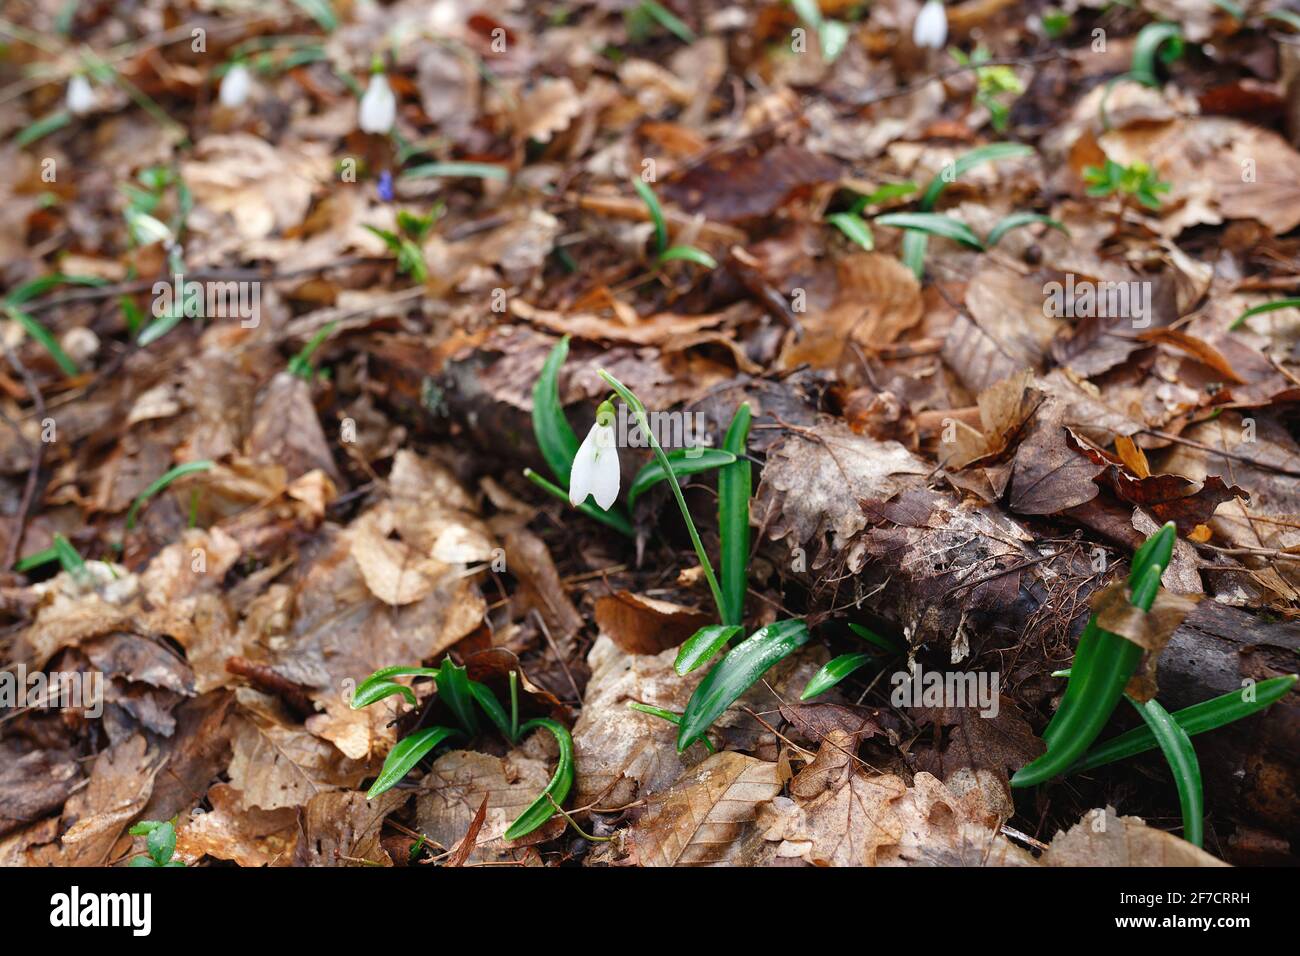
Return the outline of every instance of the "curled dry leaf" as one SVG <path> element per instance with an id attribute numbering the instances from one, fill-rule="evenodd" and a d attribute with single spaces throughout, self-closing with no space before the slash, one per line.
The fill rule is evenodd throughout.
<path id="1" fill-rule="evenodd" d="M 1090 604 L 1100 627 L 1136 643 L 1145 650 L 1139 670 L 1130 681 L 1127 692 L 1137 700 L 1147 701 L 1156 695 L 1155 675 L 1158 659 L 1174 632 L 1198 602 L 1196 598 L 1160 590 L 1149 611 L 1145 612 L 1130 603 L 1130 592 L 1124 579 L 1119 579 L 1093 595 Z"/>
<path id="2" fill-rule="evenodd" d="M 1033 414 L 1042 400 L 1042 393 L 1033 387 L 1034 376 L 1031 371 L 1025 370 L 1016 375 L 998 382 L 981 392 L 977 398 L 981 427 L 979 432 L 957 419 L 951 420 L 955 433 L 953 441 L 944 440 L 940 445 L 939 460 L 945 467 L 959 469 L 981 461 L 1002 455 L 1017 439 L 1021 430 Z"/>
<path id="3" fill-rule="evenodd" d="M 595 619 L 602 632 L 607 635 L 624 651 L 633 654 L 657 654 L 666 649 L 677 646 L 713 618 L 699 610 L 623 591 L 597 598 L 595 605 Z"/>
<path id="4" fill-rule="evenodd" d="M 1173 834 L 1150 827 L 1138 817 L 1118 816 L 1112 807 L 1089 810 L 1078 823 L 1056 835 L 1040 861 L 1046 866 L 1165 867 L 1208 866 L 1227 866 L 1210 854 Z"/>

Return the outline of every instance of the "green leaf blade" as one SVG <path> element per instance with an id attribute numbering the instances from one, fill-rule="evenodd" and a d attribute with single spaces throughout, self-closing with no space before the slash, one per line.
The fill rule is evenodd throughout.
<path id="1" fill-rule="evenodd" d="M 800 696 L 800 701 L 805 701 L 824 693 L 873 660 L 872 655 L 859 652 L 838 656 L 827 663 L 811 678 Z"/>
<path id="2" fill-rule="evenodd" d="M 373 799 L 398 784 L 421 759 L 449 737 L 459 732 L 454 729 L 441 726 L 435 726 L 417 731 L 398 742 L 390 752 L 383 765 L 379 775 L 366 794 L 367 799 Z"/>
<path id="3" fill-rule="evenodd" d="M 752 465 L 747 456 L 747 443 L 752 421 L 752 412 L 747 402 L 742 402 L 734 414 L 723 442 L 723 448 L 736 457 L 734 463 L 724 466 L 718 476 L 718 518 L 721 547 L 719 584 L 723 599 L 722 618 L 724 624 L 737 625 L 742 623 L 747 583 L 747 568 L 750 551 L 750 501 L 752 494 Z"/>
<path id="4" fill-rule="evenodd" d="M 743 630 L 740 625 L 708 625 L 701 628 L 681 645 L 674 663 L 675 672 L 683 676 L 708 662 L 721 647 Z"/>
<path id="5" fill-rule="evenodd" d="M 688 702 L 679 727 L 677 748 L 680 753 L 703 736 L 714 721 L 771 667 L 808 642 L 811 636 L 804 620 L 787 620 L 774 623 L 762 628 L 730 650 L 724 658 L 713 667 L 697 687 Z"/>
<path id="6" fill-rule="evenodd" d="M 719 468 L 735 461 L 737 456 L 727 451 L 708 448 L 684 448 L 666 452 L 673 474 L 679 478 Z M 658 459 L 653 459 L 638 471 L 628 491 L 628 508 L 633 509 L 638 498 L 656 484 L 665 480 L 667 475 Z"/>
<path id="7" fill-rule="evenodd" d="M 558 391 L 558 373 L 568 356 L 570 339 L 566 334 L 554 347 L 544 363 L 538 379 L 534 386 L 532 419 L 535 438 L 543 457 L 555 478 L 565 486 L 569 484 L 572 465 L 580 443 L 564 413 Z"/>
<path id="8" fill-rule="evenodd" d="M 1141 715 L 1161 748 L 1172 772 L 1179 796 L 1184 826 L 1184 839 L 1196 846 L 1203 846 L 1203 790 L 1199 762 L 1188 735 L 1154 698 L 1141 704 L 1129 698 Z"/>
<path id="9" fill-rule="evenodd" d="M 529 807 L 521 813 L 504 833 L 504 840 L 514 840 L 526 836 L 549 821 L 556 811 L 556 807 L 562 805 L 572 786 L 574 778 L 573 741 L 568 729 L 552 719 L 536 718 L 524 724 L 520 729 L 520 735 L 535 729 L 544 729 L 551 733 L 559 747 L 559 757 L 555 771 L 548 785 Z"/>

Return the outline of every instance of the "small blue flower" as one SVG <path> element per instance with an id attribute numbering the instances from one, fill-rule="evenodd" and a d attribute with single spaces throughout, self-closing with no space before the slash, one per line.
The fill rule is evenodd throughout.
<path id="1" fill-rule="evenodd" d="M 393 178 L 390 171 L 384 170 L 380 175 L 377 187 L 378 194 L 381 199 L 386 202 L 390 202 L 394 201 Z"/>

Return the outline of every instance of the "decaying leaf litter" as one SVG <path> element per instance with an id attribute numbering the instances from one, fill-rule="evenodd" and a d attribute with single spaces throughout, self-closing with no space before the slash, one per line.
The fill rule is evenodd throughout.
<path id="1" fill-rule="evenodd" d="M 1205 865 L 1292 861 L 1300 827 L 1300 706 L 1284 684 L 1267 710 L 1193 738 L 1208 805 L 1202 851 L 1183 838 L 1186 813 L 1160 750 L 1013 791 L 1010 778 L 1041 755 L 1090 611 L 1146 649 L 1129 695 L 1172 712 L 1297 672 L 1300 536 L 1296 283 L 1300 218 L 1300 56 L 1295 19 L 1264 4 L 1025 5 L 973 0 L 946 9 L 946 40 L 917 2 L 507 4 L 498 11 L 445 0 L 231 10 L 179 4 L 120 11 L 31 2 L 7 13 L 3 67 L 5 361 L 0 369 L 0 652 L 9 673 L 102 675 L 99 708 L 25 697 L 0 716 L 0 861 L 7 865 L 562 865 Z M 534 430 L 536 384 L 563 339 L 553 385 L 575 434 L 586 435 L 614 376 L 653 411 L 676 412 L 717 449 L 744 402 L 753 418 L 736 463 L 752 467 L 741 636 L 783 620 L 805 621 L 808 635 L 680 752 L 676 725 L 710 666 L 679 673 L 679 646 L 720 616 L 667 482 L 618 502 L 619 530 L 546 495 L 523 472 L 554 478 Z M 459 680 L 519 709 L 512 722 L 442 739 L 392 788 L 367 797 L 399 740 L 454 720 Z M 995 708 L 891 698 L 893 673 L 996 673 Z M 1177 531 L 1157 609 L 1135 613 L 1123 590 L 1134 549 L 1169 521 Z M 706 555 L 720 555 L 720 470 L 680 476 Z M 256 316 L 186 307 L 184 280 L 257 289 Z M 389 667 L 428 668 L 370 706 L 351 706 L 369 674 Z M 866 650 L 874 658 L 807 702 L 799 698 L 828 661 Z M 571 787 L 538 806 L 572 733 Z M 145 821 L 173 821 L 174 848 L 160 857 Z M 652 454 L 620 448 L 623 490 Z M 1101 741 L 1143 724 L 1122 702 Z M 529 810 L 545 822 L 509 840 Z"/>

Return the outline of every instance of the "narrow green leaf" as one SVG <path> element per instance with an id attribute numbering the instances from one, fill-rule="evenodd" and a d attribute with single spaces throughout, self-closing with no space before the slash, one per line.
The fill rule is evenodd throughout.
<path id="1" fill-rule="evenodd" d="M 668 248 L 668 230 L 662 207 L 658 198 L 651 186 L 638 177 L 632 180 L 634 188 L 647 207 L 654 225 L 656 255 L 663 255 Z"/>
<path id="2" fill-rule="evenodd" d="M 901 254 L 902 261 L 914 274 L 919 281 L 924 277 L 924 262 L 928 244 L 928 237 L 924 232 L 908 230 L 903 236 Z"/>
<path id="3" fill-rule="evenodd" d="M 973 249 L 979 250 L 983 249 L 983 244 L 975 233 L 964 223 L 944 214 L 920 212 L 912 213 L 885 213 L 874 220 L 878 224 L 916 231 L 952 240 Z"/>
<path id="4" fill-rule="evenodd" d="M 860 624 L 849 622 L 848 627 L 854 633 L 891 654 L 905 653 L 907 649 L 898 641 L 881 635 L 875 631 Z"/>
<path id="5" fill-rule="evenodd" d="M 514 740 L 512 734 L 511 721 L 503 706 L 492 691 L 485 685 L 476 681 L 469 681 L 469 689 L 474 699 L 505 738 L 513 744 Z"/>
<path id="6" fill-rule="evenodd" d="M 747 569 L 750 553 L 750 501 L 752 494 L 752 465 L 747 456 L 747 442 L 751 424 L 752 414 L 749 404 L 744 401 L 736 410 L 723 442 L 723 448 L 735 456 L 735 462 L 722 468 L 718 478 L 718 518 L 721 543 L 720 568 L 720 586 L 723 598 L 722 619 L 725 624 L 738 625 L 742 622 L 747 583 Z"/>
<path id="7" fill-rule="evenodd" d="M 325 32 L 332 32 L 337 28 L 338 22 L 329 0 L 294 0 L 294 3 L 316 22 Z"/>
<path id="8" fill-rule="evenodd" d="M 569 353 L 569 336 L 566 335 L 554 346 L 544 364 L 533 390 L 532 422 L 535 438 L 543 457 L 555 478 L 564 486 L 569 485 L 572 463 L 581 444 L 564 414 L 558 391 L 558 374 Z"/>
<path id="9" fill-rule="evenodd" d="M 88 577 L 86 565 L 84 560 L 65 536 L 56 532 L 54 536 L 54 547 L 62 568 L 78 581 L 85 581 Z"/>
<path id="10" fill-rule="evenodd" d="M 1172 772 L 1179 796 L 1184 826 L 1184 839 L 1196 846 L 1203 846 L 1203 795 L 1201 774 L 1197 757 L 1188 735 L 1171 717 L 1155 699 L 1141 703 L 1129 698 L 1141 715 L 1161 748 Z"/>
<path id="11" fill-rule="evenodd" d="M 628 702 L 628 708 L 643 713 L 663 719 L 675 725 L 680 723 L 681 715 L 665 709 L 635 701 Z"/>
<path id="12" fill-rule="evenodd" d="M 21 305 L 59 285 L 65 284 L 92 287 L 104 285 L 106 280 L 91 276 L 69 275 L 54 273 L 27 282 L 10 292 L 5 298 L 5 303 L 9 305 Z"/>
<path id="13" fill-rule="evenodd" d="M 806 623 L 801 620 L 787 620 L 774 623 L 760 629 L 730 650 L 724 658 L 713 667 L 697 687 L 689 700 L 679 727 L 677 748 L 680 753 L 703 736 L 714 721 L 771 667 L 807 642 L 810 636 Z"/>
<path id="14" fill-rule="evenodd" d="M 860 215 L 867 207 L 902 198 L 916 192 L 919 188 L 915 182 L 907 181 L 896 183 L 885 183 L 868 195 L 857 197 L 851 206 L 851 211 Z"/>
<path id="15" fill-rule="evenodd" d="M 360 709 L 398 692 L 413 706 L 418 702 L 411 688 L 391 680 L 397 676 L 423 676 L 436 677 L 439 673 L 438 669 L 414 666 L 397 665 L 377 670 L 358 685 L 352 695 L 350 705 L 353 710 Z"/>
<path id="16" fill-rule="evenodd" d="M 1130 74 L 1134 80 L 1151 87 L 1159 87 L 1155 66 L 1157 54 L 1164 43 L 1181 37 L 1181 31 L 1178 24 L 1159 22 L 1147 24 L 1139 32 L 1135 42 Z"/>
<path id="17" fill-rule="evenodd" d="M 1282 298 L 1249 308 L 1242 313 L 1229 327 L 1229 331 L 1235 330 L 1241 327 L 1248 318 L 1256 315 L 1288 308 L 1300 308 L 1300 298 Z"/>
<path id="18" fill-rule="evenodd" d="M 140 331 L 136 341 L 139 347 L 144 348 L 163 337 L 177 327 L 185 316 L 185 310 L 183 305 L 177 301 L 167 313 L 154 319 Z"/>
<path id="19" fill-rule="evenodd" d="M 605 511 L 587 501 L 578 506 L 578 510 L 589 517 L 610 527 L 629 538 L 635 538 L 636 533 L 630 522 L 621 512 L 615 510 Z M 524 469 L 524 475 L 531 482 L 567 505 L 569 501 L 568 493 L 531 469 Z"/>
<path id="20" fill-rule="evenodd" d="M 65 374 L 70 376 L 78 374 L 80 368 L 66 353 L 48 329 L 28 313 L 12 305 L 6 305 L 5 310 L 9 317 L 20 325 L 28 335 L 44 347 Z"/>
<path id="21" fill-rule="evenodd" d="M 735 461 L 736 456 L 727 451 L 709 448 L 680 448 L 665 452 L 673 472 L 679 478 L 721 467 Z M 628 508 L 633 509 L 638 498 L 649 489 L 666 478 L 662 465 L 656 457 L 638 471 L 629 489 L 627 497 Z"/>
<path id="22" fill-rule="evenodd" d="M 442 177 L 449 178 L 475 178 L 505 181 L 509 178 L 508 169 L 494 164 L 475 162 L 447 161 L 417 165 L 403 171 L 398 178 L 407 179 L 434 178 Z"/>
<path id="23" fill-rule="evenodd" d="M 1264 16 L 1265 20 L 1275 20 L 1286 24 L 1300 32 L 1300 15 L 1292 11 L 1283 9 L 1278 9 L 1267 12 Z"/>
<path id="24" fill-rule="evenodd" d="M 1190 736 L 1216 729 L 1261 711 L 1287 694 L 1297 681 L 1296 674 L 1259 681 L 1250 688 L 1251 700 L 1246 699 L 1247 689 L 1236 690 L 1174 712 L 1169 716 Z M 1091 749 L 1069 772 L 1074 773 L 1083 772 L 1155 749 L 1158 745 L 1149 727 L 1141 726 L 1119 735 Z"/>
<path id="25" fill-rule="evenodd" d="M 388 790 L 401 781 L 418 762 L 447 738 L 459 732 L 454 729 L 441 726 L 434 726 L 417 731 L 398 742 L 390 752 L 384 762 L 379 775 L 366 794 L 367 799 L 372 799 Z"/>
<path id="26" fill-rule="evenodd" d="M 57 547 L 52 546 L 41 551 L 30 554 L 18 560 L 14 566 L 14 572 L 25 573 L 35 568 L 60 559 Z"/>
<path id="27" fill-rule="evenodd" d="M 1177 535 L 1176 525 L 1171 521 L 1165 523 L 1158 531 L 1150 536 L 1135 552 L 1132 560 L 1128 584 L 1133 593 L 1132 600 L 1135 606 L 1139 606 L 1139 598 L 1137 593 L 1148 576 L 1149 569 L 1154 566 L 1158 569 L 1155 575 L 1156 584 L 1170 562 Z M 1149 610 L 1150 601 L 1148 601 L 1143 610 Z"/>
<path id="28" fill-rule="evenodd" d="M 839 656 L 826 663 L 809 681 L 800 697 L 801 700 L 807 700 L 825 692 L 868 663 L 873 659 L 871 655 L 859 652 Z"/>
<path id="29" fill-rule="evenodd" d="M 641 6 L 649 16 L 683 42 L 689 44 L 693 43 L 697 40 L 697 36 L 691 28 L 660 3 L 655 0 L 643 0 Z"/>
<path id="30" fill-rule="evenodd" d="M 658 256 L 658 263 L 673 261 L 689 261 L 708 269 L 716 269 L 718 265 L 717 261 L 708 253 L 694 246 L 686 245 L 677 245 L 667 249 Z"/>
<path id="31" fill-rule="evenodd" d="M 826 220 L 840 230 L 848 239 L 869 251 L 874 250 L 874 236 L 869 226 L 862 217 L 852 212 L 838 212 L 826 216 Z"/>
<path id="32" fill-rule="evenodd" d="M 475 700 L 465 667 L 456 665 L 450 657 L 445 657 L 436 678 L 439 699 L 447 705 L 457 719 L 467 736 L 472 737 L 478 733 L 479 725 L 474 704 Z"/>
<path id="33" fill-rule="evenodd" d="M 1009 215 L 997 223 L 987 236 L 985 244 L 987 248 L 992 248 L 1011 230 L 1035 223 L 1043 223 L 1069 236 L 1069 231 L 1062 223 L 1055 219 L 1043 214 L 1028 212 L 1018 212 Z"/>
<path id="34" fill-rule="evenodd" d="M 520 729 L 521 735 L 533 729 L 546 729 L 553 735 L 559 746 L 559 757 L 556 769 L 548 785 L 529 807 L 520 814 L 505 832 L 505 840 L 515 840 L 527 835 L 543 825 L 554 815 L 556 805 L 561 807 L 571 788 L 574 778 L 572 737 L 567 729 L 556 721 L 545 718 L 536 718 L 525 723 Z"/>
<path id="35" fill-rule="evenodd" d="M 967 172 L 981 164 L 1011 158 L 1034 155 L 1033 148 L 1025 144 L 1010 142 L 997 142 L 978 147 L 957 158 L 948 172 L 933 178 L 919 202 L 921 211 L 931 211 L 940 194 L 952 183 L 956 181 Z"/>
<path id="36" fill-rule="evenodd" d="M 15 137 L 14 142 L 17 147 L 23 148 L 60 129 L 69 125 L 72 119 L 72 114 L 65 109 L 61 109 L 37 120 L 28 125 Z"/>
<path id="37" fill-rule="evenodd" d="M 711 660 L 718 650 L 742 630 L 741 625 L 708 625 L 701 628 L 681 645 L 674 663 L 674 669 L 680 675 L 684 675 L 694 670 Z"/>
<path id="38" fill-rule="evenodd" d="M 214 462 L 210 460 L 199 460 L 181 464 L 170 469 L 147 487 L 133 502 L 127 514 L 125 528 L 128 532 L 134 528 L 136 519 L 139 511 L 151 498 L 164 489 L 177 479 L 193 473 L 209 470 L 214 466 Z"/>

